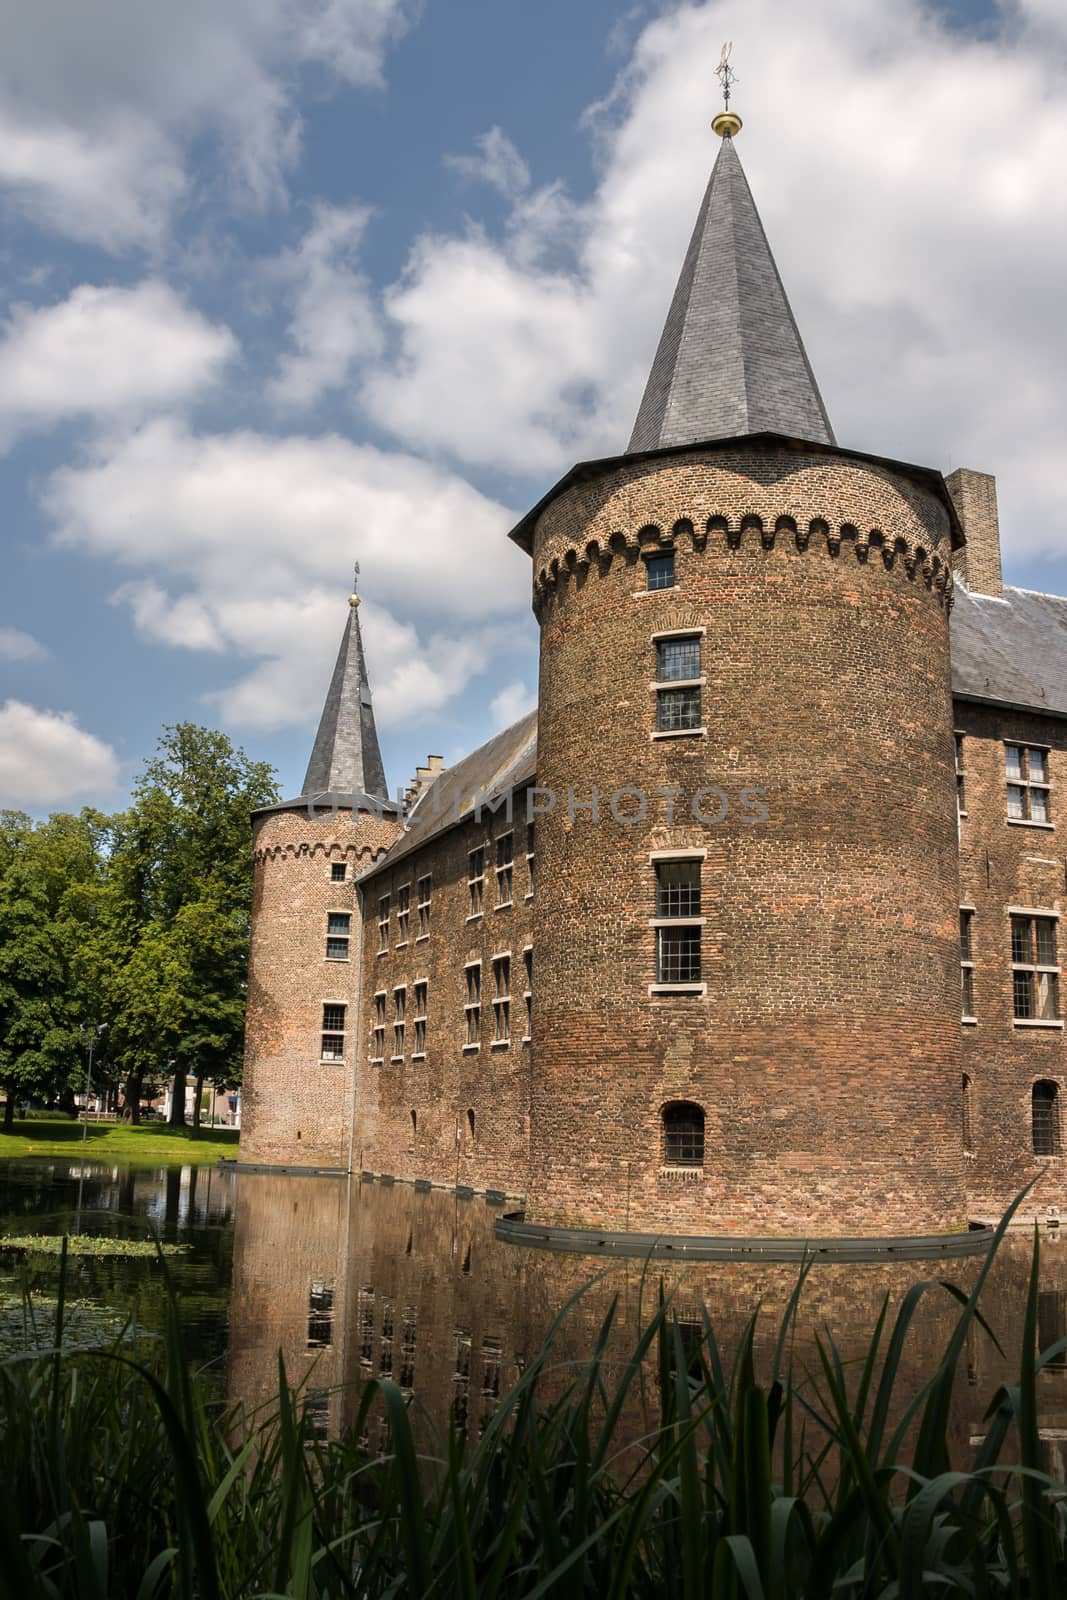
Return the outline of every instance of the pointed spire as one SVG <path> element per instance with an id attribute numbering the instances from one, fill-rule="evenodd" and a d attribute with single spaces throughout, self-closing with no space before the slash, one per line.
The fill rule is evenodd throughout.
<path id="1" fill-rule="evenodd" d="M 381 799 L 389 798 L 375 723 L 358 615 L 360 597 L 354 591 L 349 600 L 349 613 L 304 782 L 303 794 L 307 796 L 330 794 L 343 795 L 362 794 Z"/>
<path id="2" fill-rule="evenodd" d="M 833 433 L 731 135 L 740 129 L 740 118 L 728 110 L 715 118 L 714 129 L 723 136 L 638 413 L 628 453 L 767 431 L 833 445 Z"/>

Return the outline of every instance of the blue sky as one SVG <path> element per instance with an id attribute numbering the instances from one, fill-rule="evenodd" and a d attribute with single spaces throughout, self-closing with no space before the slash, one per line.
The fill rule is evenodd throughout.
<path id="1" fill-rule="evenodd" d="M 594 0 L 233 0 L 148 8 L 139 0 L 40 0 L 31 8 L 0 0 L 0 801 L 37 811 L 120 803 L 162 724 L 188 718 L 221 727 L 298 790 L 345 614 L 352 560 L 361 561 L 365 634 L 387 772 L 396 787 L 431 750 L 451 760 L 528 707 L 537 683 L 527 559 L 505 539 L 507 528 L 574 460 L 623 448 L 710 165 L 719 46 L 732 38 L 744 128 L 738 144 L 840 442 L 949 469 L 962 464 L 998 474 L 1007 577 L 1026 586 L 1067 591 L 1067 524 L 1060 500 L 1067 350 L 1061 286 L 1067 252 L 1065 18 L 1058 0 L 884 8 L 870 0 L 623 5 Z"/>

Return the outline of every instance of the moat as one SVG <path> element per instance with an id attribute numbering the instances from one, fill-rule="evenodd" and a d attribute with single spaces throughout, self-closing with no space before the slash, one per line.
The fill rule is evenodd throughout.
<path id="1" fill-rule="evenodd" d="M 567 1300 L 584 1288 L 559 1333 L 555 1356 L 561 1381 L 589 1354 L 611 1302 L 618 1297 L 609 1357 L 626 1357 L 663 1284 L 673 1299 L 685 1338 L 697 1337 L 706 1304 L 727 1361 L 748 1318 L 762 1305 L 758 1350 L 769 1362 L 780 1315 L 796 1282 L 797 1266 L 746 1262 L 692 1264 L 595 1261 L 516 1248 L 495 1239 L 492 1223 L 505 1207 L 405 1185 L 241 1173 L 219 1168 L 130 1169 L 83 1166 L 71 1161 L 25 1160 L 0 1163 L 0 1234 L 74 1233 L 159 1239 L 189 1247 L 167 1263 L 178 1289 L 188 1348 L 232 1400 L 254 1407 L 272 1396 L 281 1348 L 291 1381 L 307 1384 L 317 1431 L 331 1434 L 354 1418 L 360 1381 L 388 1376 L 413 1397 L 429 1422 L 445 1425 L 451 1415 L 480 1430 Z M 814 1333 L 832 1327 L 846 1361 L 863 1352 L 885 1295 L 894 1311 L 912 1284 L 931 1280 L 909 1334 L 905 1357 L 912 1393 L 936 1366 L 954 1319 L 955 1305 L 938 1278 L 969 1288 L 982 1263 L 967 1259 L 942 1263 L 816 1264 L 804 1285 L 793 1352 L 795 1366 L 816 1370 Z M 972 1329 L 955 1405 L 954 1451 L 963 1466 L 981 1432 L 983 1414 L 999 1383 L 1014 1381 L 1032 1242 L 1022 1231 L 1004 1240 L 982 1304 L 1005 1355 L 978 1328 Z M 73 1261 L 69 1294 L 93 1327 L 118 1331 L 129 1317 L 150 1333 L 162 1327 L 165 1293 L 157 1261 L 108 1257 Z M 0 1353 L 10 1353 L 20 1339 L 22 1283 L 45 1306 L 56 1290 L 56 1259 L 0 1251 Z M 1067 1334 L 1067 1242 L 1052 1228 L 1043 1230 L 1039 1342 L 1043 1348 Z M 1067 1449 L 1067 1358 L 1059 1358 L 1039 1377 L 1040 1426 L 1052 1469 L 1063 1474 Z M 368 1450 L 382 1448 L 385 1432 L 376 1418 L 365 1435 Z"/>

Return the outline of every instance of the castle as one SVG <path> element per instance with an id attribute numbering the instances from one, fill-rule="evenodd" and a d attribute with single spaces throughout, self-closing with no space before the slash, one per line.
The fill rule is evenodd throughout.
<path id="1" fill-rule="evenodd" d="M 448 770 L 432 756 L 399 803 L 388 799 L 354 595 L 301 796 L 254 816 L 254 898 L 241 1159 L 247 1165 L 358 1173 L 521 1198 L 527 1218 L 543 1225 L 683 1235 L 810 1236 L 950 1235 L 999 1211 L 1033 1177 L 1032 1214 L 1067 1200 L 1060 1119 L 1065 1079 L 1058 926 L 1067 860 L 1055 844 L 1067 787 L 1067 601 L 1002 584 L 994 479 L 963 468 L 949 475 L 837 445 L 734 145 L 741 121 L 728 111 L 713 123 L 722 140 L 626 452 L 575 466 L 510 533 L 532 560 L 533 606 L 541 631 L 538 709 Z"/>

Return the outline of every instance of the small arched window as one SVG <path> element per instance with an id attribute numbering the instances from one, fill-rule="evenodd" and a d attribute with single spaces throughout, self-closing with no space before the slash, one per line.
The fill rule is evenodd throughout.
<path id="1" fill-rule="evenodd" d="M 410 1137 L 410 1148 L 413 1152 L 416 1146 L 417 1132 L 417 1114 L 414 1108 L 410 1112 L 410 1122 L 411 1126 Z"/>
<path id="2" fill-rule="evenodd" d="M 475 1143 L 475 1130 L 476 1124 L 475 1117 L 475 1113 L 473 1109 L 468 1108 L 466 1115 L 467 1125 L 467 1134 L 469 1147 L 473 1150 Z"/>
<path id="3" fill-rule="evenodd" d="M 704 1162 L 705 1118 L 703 1110 L 697 1105 L 687 1102 L 675 1102 L 665 1106 L 662 1113 L 663 1133 L 663 1163 L 669 1167 L 702 1167 Z"/>
<path id="4" fill-rule="evenodd" d="M 962 1075 L 962 1139 L 964 1151 L 968 1153 L 973 1152 L 973 1090 L 972 1079 L 966 1074 Z"/>
<path id="5" fill-rule="evenodd" d="M 1058 1085 L 1049 1080 L 1039 1080 L 1033 1084 L 1031 1100 L 1033 1152 L 1037 1155 L 1048 1156 L 1057 1154 L 1060 1146 L 1059 1127 Z"/>

